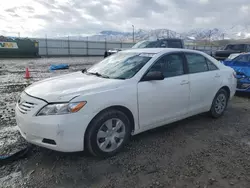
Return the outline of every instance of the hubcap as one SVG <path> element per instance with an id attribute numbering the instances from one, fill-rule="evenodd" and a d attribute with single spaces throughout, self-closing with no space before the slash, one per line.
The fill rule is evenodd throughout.
<path id="1" fill-rule="evenodd" d="M 125 133 L 125 125 L 120 119 L 116 118 L 112 118 L 112 119 L 107 120 L 100 128 L 97 133 L 97 144 L 100 149 L 104 152 L 111 152 L 117 149 L 122 143 L 124 139 Z"/>
<path id="2" fill-rule="evenodd" d="M 215 109 L 216 113 L 220 114 L 225 110 L 226 104 L 226 96 L 223 94 L 219 94 L 216 100 L 215 105 Z"/>

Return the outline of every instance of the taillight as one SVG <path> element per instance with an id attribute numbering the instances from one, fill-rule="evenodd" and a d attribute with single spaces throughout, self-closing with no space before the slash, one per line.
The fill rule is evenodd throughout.
<path id="1" fill-rule="evenodd" d="M 237 78 L 236 76 L 236 72 L 234 70 L 233 75 L 234 76 L 232 77 Z"/>

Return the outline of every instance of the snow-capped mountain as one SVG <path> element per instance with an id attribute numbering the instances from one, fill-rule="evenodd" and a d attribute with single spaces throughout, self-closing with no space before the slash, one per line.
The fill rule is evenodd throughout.
<path id="1" fill-rule="evenodd" d="M 106 41 L 104 40 L 111 41 L 123 41 L 132 42 L 134 36 L 135 41 L 146 40 L 155 40 L 158 38 L 169 38 L 169 37 L 173 38 L 177 37 L 178 39 L 180 36 L 180 34 L 179 34 L 174 31 L 166 29 L 162 29 L 148 30 L 138 29 L 140 30 L 135 31 L 133 37 L 133 32 L 129 32 L 109 31 L 103 31 L 97 34 L 85 37 L 80 37 L 80 39 L 84 40 L 95 41 Z M 79 39 L 79 35 L 78 37 L 77 35 L 76 39 Z M 74 39 L 74 37 L 70 37 L 70 39 Z"/>
<path id="2" fill-rule="evenodd" d="M 201 29 L 193 29 L 185 33 L 182 33 L 182 37 L 185 39 L 198 40 L 219 40 L 223 39 L 224 36 L 225 38 L 225 34 L 220 30 L 216 28 L 212 29 L 205 29 L 199 28 Z"/>
<path id="3" fill-rule="evenodd" d="M 163 38 L 181 38 L 185 40 L 191 41 L 198 40 L 211 40 L 211 41 L 227 39 L 243 39 L 250 38 L 250 28 L 239 26 L 235 26 L 227 29 L 220 29 L 216 28 L 206 29 L 203 28 L 193 29 L 187 32 L 179 33 L 176 32 L 172 30 L 166 29 L 158 29 L 146 30 L 140 29 L 135 31 L 133 36 L 132 32 L 110 31 L 103 31 L 97 34 L 88 36 L 70 36 L 70 39 L 82 40 L 97 41 L 117 41 L 132 42 L 134 36 L 135 41 L 146 40 L 153 40 Z M 64 37 L 60 37 L 61 40 Z"/>
<path id="4" fill-rule="evenodd" d="M 234 39 L 243 39 L 250 38 L 250 29 L 246 28 L 238 27 L 231 27 L 233 28 L 225 29 L 220 29 L 216 28 L 206 29 L 203 28 L 193 29 L 187 32 L 179 33 L 178 33 L 172 30 L 166 29 L 144 30 L 142 29 L 138 30 L 134 33 L 134 37 L 136 41 L 149 39 L 153 40 L 159 38 L 181 38 L 185 40 L 210 40 L 215 41 L 213 40 Z M 90 41 L 91 40 L 98 38 L 102 40 L 109 40 L 128 41 L 132 41 L 133 39 L 133 33 L 131 32 L 127 32 L 107 31 L 102 31 L 100 34 L 88 37 Z"/>
<path id="5" fill-rule="evenodd" d="M 194 29 L 182 34 L 183 37 L 186 38 L 190 38 L 196 40 L 214 40 L 233 39 L 245 39 L 250 38 L 250 27 L 249 29 L 245 27 L 239 26 L 235 26 L 227 29 L 220 29 L 216 28 L 210 29 L 201 29 L 203 28 L 198 29 Z"/>

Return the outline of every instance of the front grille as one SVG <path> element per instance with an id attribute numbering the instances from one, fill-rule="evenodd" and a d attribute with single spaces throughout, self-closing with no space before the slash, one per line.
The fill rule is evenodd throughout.
<path id="1" fill-rule="evenodd" d="M 248 89 L 250 86 L 250 84 L 243 83 L 239 83 L 238 81 L 237 85 L 237 89 Z"/>
<path id="2" fill-rule="evenodd" d="M 30 111 L 31 111 L 32 107 L 33 109 L 36 104 L 34 103 L 29 102 L 25 101 L 21 101 L 23 102 L 18 103 L 18 108 L 21 113 L 26 114 Z"/>

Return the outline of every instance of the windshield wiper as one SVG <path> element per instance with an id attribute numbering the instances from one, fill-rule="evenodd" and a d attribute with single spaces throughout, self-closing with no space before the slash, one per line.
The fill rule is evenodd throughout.
<path id="1" fill-rule="evenodd" d="M 88 72 L 86 68 L 82 70 L 82 73 L 88 74 L 95 75 L 99 77 L 106 78 L 111 78 L 109 76 L 101 74 L 97 72 Z M 113 79 L 120 79 L 124 80 L 128 78 L 122 77 L 117 77 Z"/>
<path id="2" fill-rule="evenodd" d="M 98 77 L 107 78 L 111 78 L 109 76 L 103 75 L 97 72 L 89 72 L 85 71 L 85 73 L 98 76 Z"/>
<path id="3" fill-rule="evenodd" d="M 114 79 L 118 79 L 125 80 L 128 78 L 122 77 L 117 77 Z"/>

